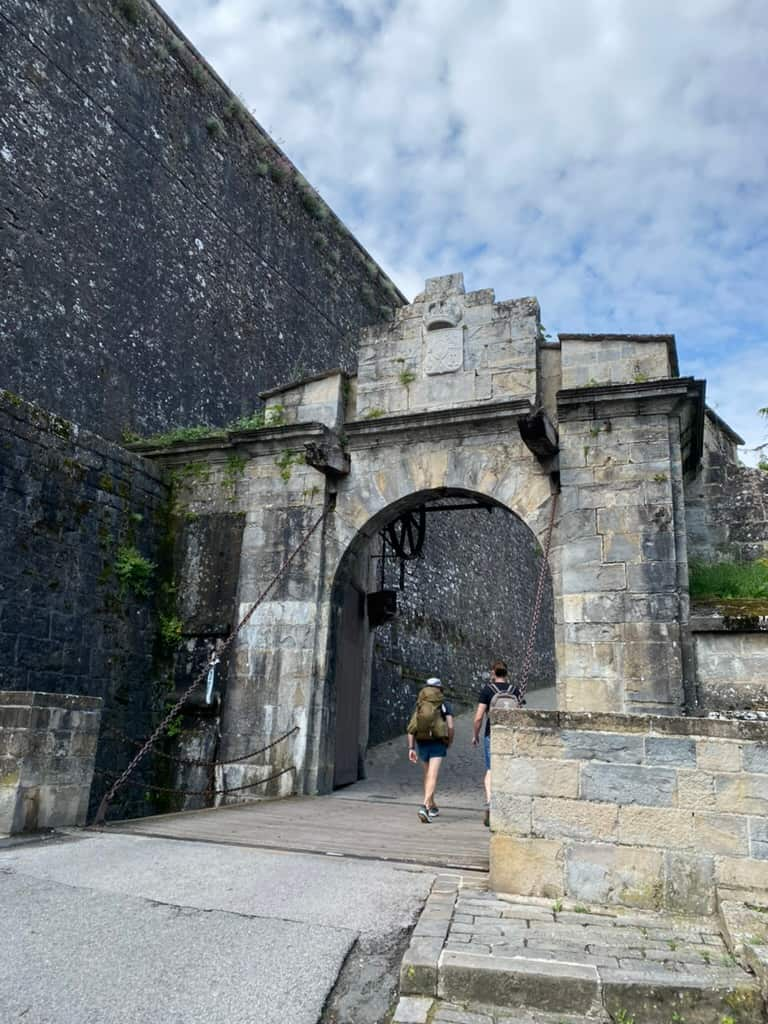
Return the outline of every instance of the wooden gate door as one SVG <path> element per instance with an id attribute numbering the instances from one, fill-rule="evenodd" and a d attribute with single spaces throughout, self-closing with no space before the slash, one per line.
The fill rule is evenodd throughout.
<path id="1" fill-rule="evenodd" d="M 362 679 L 366 633 L 364 594 L 350 583 L 344 586 L 337 637 L 335 683 L 336 698 L 334 787 L 340 787 L 357 781 L 359 776 L 359 746 Z"/>

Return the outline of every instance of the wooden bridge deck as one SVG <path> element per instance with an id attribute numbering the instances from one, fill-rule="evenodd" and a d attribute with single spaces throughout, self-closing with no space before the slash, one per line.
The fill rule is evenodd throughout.
<path id="1" fill-rule="evenodd" d="M 484 761 L 481 748 L 471 746 L 473 713 L 456 715 L 456 739 L 440 772 L 437 797 L 441 812 L 438 820 L 426 826 L 418 821 L 417 812 L 421 791 L 421 767 L 409 764 L 404 736 L 370 749 L 366 765 L 367 779 L 323 797 L 298 797 L 171 814 L 113 823 L 108 830 L 178 839 L 394 861 L 460 869 L 489 870 L 489 830 L 482 825 Z M 554 689 L 535 691 L 529 695 L 529 707 L 555 707 Z"/>
<path id="2" fill-rule="evenodd" d="M 416 803 L 371 796 L 357 799 L 347 793 L 320 797 L 299 797 L 171 814 L 114 823 L 107 830 L 140 835 L 334 855 L 488 871 L 489 832 L 482 824 L 482 810 L 451 806 L 443 802 L 439 819 L 427 825 L 419 823 Z"/>

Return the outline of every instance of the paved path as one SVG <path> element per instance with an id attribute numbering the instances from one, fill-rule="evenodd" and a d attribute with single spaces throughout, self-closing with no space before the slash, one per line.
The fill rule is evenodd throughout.
<path id="1" fill-rule="evenodd" d="M 279 853 L 212 844 L 177 842 L 135 836 L 82 834 L 76 839 L 0 849 L 0 901 L 5 939 L 0 966 L 0 1020 L 5 1024 L 248 1024 L 315 1024 L 347 954 L 353 948 L 377 948 L 401 936 L 416 918 L 434 876 L 429 871 L 373 862 Z M 384 1010 L 393 993 L 381 992 Z"/>
<path id="2" fill-rule="evenodd" d="M 688 918 L 624 908 L 590 907 L 561 900 L 501 896 L 489 890 L 479 877 L 438 876 L 416 927 L 401 967 L 401 998 L 393 1024 L 424 1024 L 427 1020 L 447 1024 L 505 1024 L 530 1019 L 543 1022 L 550 1012 L 560 1024 L 584 1021 L 636 1020 L 640 1024 L 740 1022 L 754 1024 L 765 1019 L 759 983 L 729 952 L 721 936 L 718 917 Z"/>

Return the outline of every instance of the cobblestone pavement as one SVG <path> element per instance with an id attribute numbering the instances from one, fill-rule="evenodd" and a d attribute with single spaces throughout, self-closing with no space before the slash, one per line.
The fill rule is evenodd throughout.
<path id="1" fill-rule="evenodd" d="M 403 961 L 401 973 L 401 999 L 393 1021 L 399 1024 L 506 1024 L 570 1024 L 577 1021 L 680 1022 L 764 1021 L 764 1007 L 754 978 L 730 954 L 722 938 L 717 918 L 676 918 L 651 912 L 587 907 L 562 901 L 498 896 L 476 877 L 442 875 L 437 878 Z"/>

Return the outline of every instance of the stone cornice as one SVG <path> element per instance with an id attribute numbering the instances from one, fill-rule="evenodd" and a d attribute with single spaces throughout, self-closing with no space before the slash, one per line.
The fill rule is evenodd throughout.
<path id="1" fill-rule="evenodd" d="M 615 384 L 605 384 L 566 389 L 557 392 L 558 415 L 560 420 L 577 419 L 590 419 L 596 416 L 646 414 L 650 412 L 672 412 L 681 402 L 690 400 L 703 402 L 704 382 L 688 377 L 675 377 L 637 383 Z"/>
<path id="2" fill-rule="evenodd" d="M 520 419 L 531 415 L 533 408 L 529 399 L 514 399 L 502 402 L 478 404 L 445 409 L 420 411 L 349 422 L 343 427 L 350 450 L 379 446 L 383 442 L 405 443 L 475 435 L 498 431 L 508 428 L 512 431 L 515 441 L 520 441 L 517 424 Z"/>
<path id="3" fill-rule="evenodd" d="M 282 452 L 288 449 L 298 450 L 302 448 L 305 442 L 322 441 L 329 432 L 329 428 L 318 422 L 311 422 L 279 426 L 258 428 L 253 430 L 228 432 L 225 437 L 215 437 L 193 441 L 179 442 L 156 448 L 138 449 L 144 457 L 155 460 L 166 466 L 176 466 L 203 459 L 211 463 L 224 462 L 234 454 L 266 455 Z"/>

